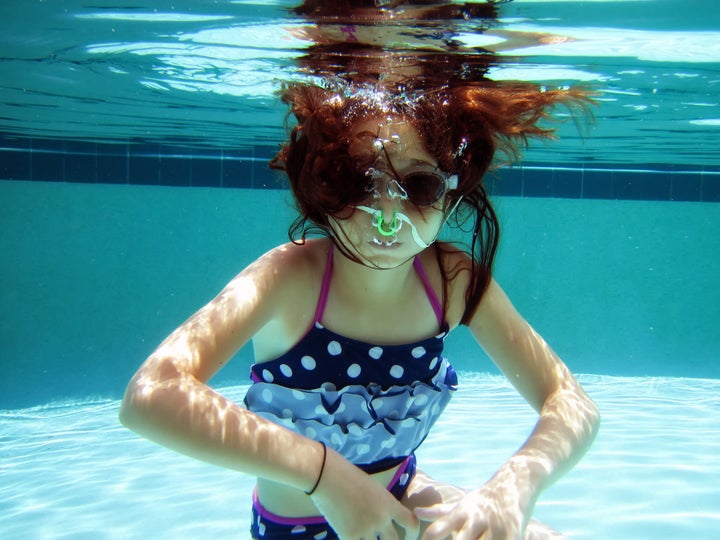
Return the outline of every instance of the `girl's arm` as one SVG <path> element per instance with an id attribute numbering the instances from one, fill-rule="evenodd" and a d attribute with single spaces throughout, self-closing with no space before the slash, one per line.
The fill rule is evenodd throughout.
<path id="1" fill-rule="evenodd" d="M 145 361 L 129 383 L 120 409 L 120 420 L 124 425 L 151 440 L 179 452 L 220 466 L 247 472 L 306 490 L 313 486 L 322 461 L 322 448 L 318 443 L 297 435 L 251 413 L 211 389 L 206 383 L 260 328 L 274 317 L 287 279 L 281 272 L 291 263 L 287 248 L 278 248 L 259 259 L 230 282 L 220 294 L 174 331 Z"/>
<path id="2" fill-rule="evenodd" d="M 436 520 L 423 537 L 427 540 L 446 538 L 453 532 L 463 531 L 470 539 L 484 534 L 483 539 L 521 538 L 540 493 L 574 465 L 591 445 L 599 426 L 599 414 L 596 407 L 561 360 L 514 308 L 498 284 L 492 280 L 469 326 L 474 337 L 519 392 L 539 414 L 537 424 L 529 437 L 517 452 L 507 460 L 485 486 L 470 493 L 451 510 L 447 508 L 422 509 L 416 512 L 421 518 Z"/>
<path id="3" fill-rule="evenodd" d="M 139 369 L 129 384 L 121 405 L 120 420 L 124 425 L 151 440 L 176 451 L 213 464 L 258 476 L 308 492 L 319 482 L 312 501 L 342 537 L 375 537 L 376 533 L 389 538 L 395 534 L 395 524 L 405 530 L 409 539 L 417 536 L 417 518 L 390 495 L 383 486 L 329 448 L 325 457 L 322 445 L 265 419 L 232 402 L 210 388 L 206 383 L 259 329 L 275 318 L 284 306 L 297 304 L 298 294 L 308 294 L 308 262 L 295 254 L 304 248 L 289 246 L 274 250 L 243 271 L 213 300 L 172 333 L 150 356 Z"/>

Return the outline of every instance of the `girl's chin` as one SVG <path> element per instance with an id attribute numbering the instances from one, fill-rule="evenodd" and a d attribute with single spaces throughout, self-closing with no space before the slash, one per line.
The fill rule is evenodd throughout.
<path id="1" fill-rule="evenodd" d="M 360 261 L 366 266 L 382 269 L 391 269 L 400 266 L 415 256 L 420 249 L 412 249 L 412 246 L 402 242 L 387 242 L 378 243 L 373 241 L 369 241 L 364 244 L 361 249 L 355 251 Z"/>

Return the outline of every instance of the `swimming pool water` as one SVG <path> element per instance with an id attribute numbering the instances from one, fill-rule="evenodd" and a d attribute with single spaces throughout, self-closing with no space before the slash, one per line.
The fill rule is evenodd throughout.
<path id="1" fill-rule="evenodd" d="M 150 443 L 120 426 L 117 421 L 118 400 L 61 402 L 38 407 L 0 412 L 1 454 L 0 469 L 0 538 L 25 539 L 94 539 L 151 538 L 155 539 L 248 538 L 250 496 L 253 484 L 251 477 L 198 462 Z M 654 540 L 658 538 L 709 540 L 720 537 L 720 513 L 717 487 L 720 483 L 720 380 L 638 377 L 634 378 L 586 375 L 579 378 L 603 412 L 603 425 L 594 447 L 578 466 L 543 495 L 534 515 L 575 539 Z M 501 376 L 462 372 L 459 391 L 418 453 L 420 467 L 436 477 L 469 488 L 481 485 L 522 442 L 534 423 L 534 413 Z M 222 387 L 221 391 L 239 403 L 247 386 Z"/>
<path id="2" fill-rule="evenodd" d="M 291 38 L 292 30 L 305 22 L 286 17 L 291 0 L 221 2 L 202 0 L 20 2 L 4 0 L 0 12 L 0 308 L 0 539 L 246 538 L 252 478 L 182 457 L 136 436 L 117 423 L 118 398 L 133 371 L 160 340 L 254 257 L 285 239 L 292 216 L 286 191 L 256 188 L 280 187 L 265 165 L 281 138 L 284 109 L 272 93 L 308 45 Z M 492 182 L 503 229 L 496 272 L 515 304 L 576 372 L 603 374 L 579 377 L 604 415 L 599 437 L 584 460 L 541 499 L 535 515 L 575 539 L 720 539 L 720 362 L 720 287 L 720 212 L 720 100 L 720 10 L 716 1 L 515 0 L 504 5 L 498 29 L 555 34 L 570 38 L 552 45 L 507 50 L 494 78 L 520 77 L 546 84 L 588 84 L 602 91 L 596 126 L 579 138 L 571 122 L 562 126 L 559 143 L 531 147 L 522 168 L 511 169 Z M 480 485 L 527 436 L 535 415 L 501 377 L 467 371 L 455 400 L 419 452 L 420 466 L 440 479 L 470 487 Z M 249 356 L 249 347 L 214 380 L 234 400 L 242 398 Z M 469 352 L 460 332 L 459 342 L 448 341 L 448 355 L 460 369 L 493 369 L 489 361 Z"/>

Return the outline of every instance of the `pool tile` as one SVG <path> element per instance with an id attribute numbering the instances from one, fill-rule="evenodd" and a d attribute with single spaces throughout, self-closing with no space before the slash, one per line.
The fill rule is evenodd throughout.
<path id="1" fill-rule="evenodd" d="M 74 153 L 65 155 L 65 178 L 66 182 L 95 183 L 97 180 L 97 154 L 94 152 L 90 154 Z"/>
<path id="2" fill-rule="evenodd" d="M 720 175 L 716 174 L 702 174 L 702 202 L 720 202 Z"/>
<path id="3" fill-rule="evenodd" d="M 525 173 L 523 177 L 523 188 L 522 195 L 526 197 L 552 197 L 553 177 L 553 173 L 552 169 L 544 169 L 536 170 L 525 170 Z"/>
<path id="4" fill-rule="evenodd" d="M 486 176 L 486 180 L 491 179 L 490 185 L 492 190 L 492 195 L 505 196 L 522 196 L 524 170 L 521 168 L 514 168 L 506 168 L 502 169 L 495 174 L 491 173 Z"/>
<path id="5" fill-rule="evenodd" d="M 167 186 L 178 186 L 189 187 L 191 184 L 191 159 L 189 155 L 175 155 L 163 154 L 159 160 L 159 184 Z"/>
<path id="6" fill-rule="evenodd" d="M 5 150 L 0 152 L 0 179 L 5 180 L 32 180 L 31 175 L 31 154 L 29 150 Z"/>
<path id="7" fill-rule="evenodd" d="M 226 156 L 222 163 L 222 186 L 230 188 L 253 188 L 254 172 L 253 161 L 250 159 L 231 156 Z"/>
<path id="8" fill-rule="evenodd" d="M 128 183 L 128 159 L 127 155 L 121 155 L 117 153 L 101 153 L 99 150 L 97 161 L 97 183 L 125 184 Z M 112 148 L 112 152 L 117 152 L 119 149 Z M 104 149 L 110 150 L 108 147 Z"/>
<path id="9" fill-rule="evenodd" d="M 64 175 L 65 157 L 64 153 L 57 153 L 42 150 L 44 151 L 33 151 L 32 156 L 32 180 L 37 181 L 64 181 L 65 177 Z"/>
<path id="10" fill-rule="evenodd" d="M 222 187 L 222 162 L 218 156 L 205 155 L 200 155 L 194 154 L 191 163 L 191 185 L 195 187 Z"/>
<path id="11" fill-rule="evenodd" d="M 552 196 L 558 198 L 580 198 L 582 194 L 583 180 L 583 171 L 572 169 L 555 169 L 552 178 Z"/>
<path id="12" fill-rule="evenodd" d="M 671 200 L 678 201 L 700 201 L 702 198 L 702 178 L 701 174 L 691 173 L 675 173 L 671 175 Z"/>
<path id="13" fill-rule="evenodd" d="M 582 194 L 582 198 L 587 199 L 609 199 L 613 198 L 613 171 L 604 169 L 586 169 L 583 173 Z"/>
<path id="14" fill-rule="evenodd" d="M 670 172 L 648 173 L 640 170 L 622 169 L 613 172 L 613 197 L 616 199 L 639 200 L 670 200 L 671 177 Z"/>

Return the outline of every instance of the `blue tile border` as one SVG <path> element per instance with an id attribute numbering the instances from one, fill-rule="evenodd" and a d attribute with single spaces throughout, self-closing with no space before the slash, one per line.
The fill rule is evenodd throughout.
<path id="1" fill-rule="evenodd" d="M 638 167 L 598 165 L 583 167 L 550 167 L 538 164 L 525 164 L 521 166 L 497 171 L 488 183 L 490 195 L 508 196 L 595 199 L 674 201 L 720 202 L 720 169 L 694 166 L 683 166 L 653 165 Z"/>
<path id="2" fill-rule="evenodd" d="M 45 181 L 195 187 L 276 189 L 284 187 L 281 177 L 269 170 L 268 163 L 278 146 L 268 141 L 260 141 L 248 151 L 215 148 L 193 149 L 179 145 L 137 141 L 121 143 L 21 138 L 0 133 L 0 180 Z M 520 166 L 501 169 L 487 176 L 486 182 L 490 195 L 545 198 L 610 199 L 672 201 L 720 202 L 720 168 L 712 167 L 651 164 L 640 166 L 588 164 L 578 167 L 525 163 Z"/>
<path id="3" fill-rule="evenodd" d="M 262 141 L 248 152 L 222 149 L 190 149 L 186 147 L 144 142 L 112 143 L 76 141 L 25 139 L 0 134 L 0 180 L 42 181 L 199 187 L 264 188 L 283 188 L 279 175 L 272 174 L 268 167 L 268 162 L 275 153 L 277 146 Z"/>

